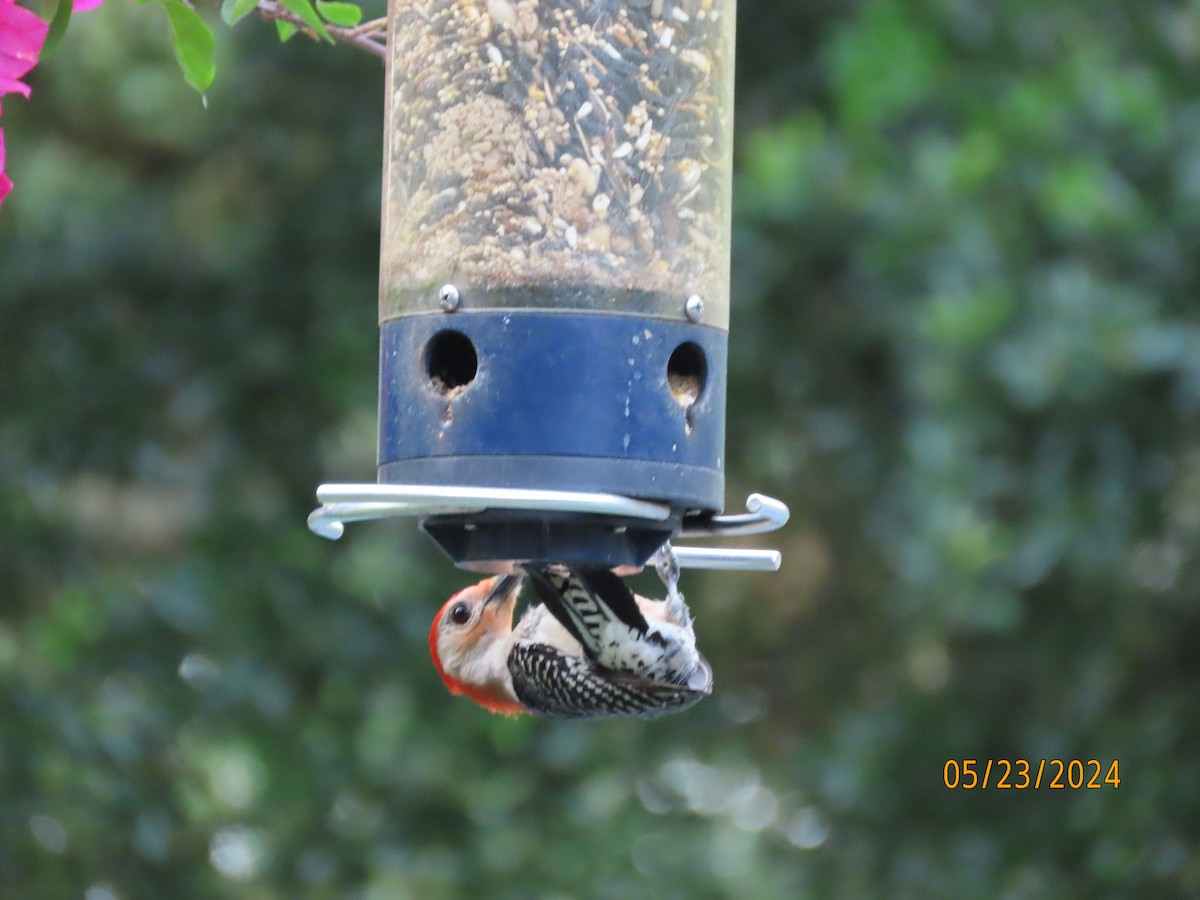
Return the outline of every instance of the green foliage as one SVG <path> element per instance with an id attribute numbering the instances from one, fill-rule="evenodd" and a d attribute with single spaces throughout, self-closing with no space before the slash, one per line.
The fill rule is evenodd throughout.
<path id="1" fill-rule="evenodd" d="M 49 23 L 47 34 L 40 53 L 40 59 L 45 60 L 50 56 L 60 43 L 65 34 L 72 16 L 74 5 L 73 0 L 58 0 Z"/>
<path id="2" fill-rule="evenodd" d="M 211 30 L 190 5 L 181 0 L 160 0 L 171 26 L 171 44 L 179 65 L 188 84 L 202 94 L 208 89 L 215 75 L 215 68 L 213 60 L 215 41 Z"/>
<path id="3" fill-rule="evenodd" d="M 316 483 L 373 478 L 381 76 L 376 59 L 276 43 L 268 28 L 237 29 L 206 113 L 187 102 L 153 17 L 142 7 L 77 17 L 66 51 L 38 73 L 34 103 L 6 102 L 3 117 L 16 190 L 0 212 L 0 320 L 8 354 L 0 398 L 0 585 L 0 866 L 8 896 L 227 897 L 1190 897 L 1200 891 L 1200 723 L 1195 714 L 1200 628 L 1200 114 L 1200 15 L 1194 5 L 1155 2 L 742 2 L 728 456 L 730 507 L 756 488 L 785 498 L 794 521 L 761 542 L 786 554 L 778 575 L 684 574 L 700 640 L 717 673 L 714 698 L 664 722 L 573 725 L 492 718 L 443 690 L 423 644 L 437 603 L 467 581 L 411 526 L 357 525 L 336 545 L 305 531 Z M 1120 759 L 1119 789 L 948 791 L 941 783 L 946 759 Z"/>
<path id="4" fill-rule="evenodd" d="M 257 8 L 258 0 L 223 0 L 221 8 L 221 18 L 227 25 L 232 26 L 236 24 Z"/>
<path id="5" fill-rule="evenodd" d="M 355 3 L 337 2 L 330 0 L 316 0 L 315 6 L 320 15 L 332 24 L 344 27 L 353 27 L 359 24 L 362 18 L 362 8 Z"/>
<path id="6" fill-rule="evenodd" d="M 311 0 L 280 0 L 280 4 L 286 9 L 300 17 L 305 24 L 320 38 L 332 44 L 332 39 L 315 9 Z"/>

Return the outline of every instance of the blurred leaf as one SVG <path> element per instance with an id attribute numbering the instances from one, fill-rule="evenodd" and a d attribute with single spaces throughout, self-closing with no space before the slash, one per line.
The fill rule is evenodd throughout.
<path id="1" fill-rule="evenodd" d="M 221 18 L 230 26 L 234 25 L 257 8 L 259 0 L 223 0 L 221 8 Z"/>
<path id="2" fill-rule="evenodd" d="M 314 8 L 311 0 L 279 0 L 280 4 L 286 9 L 300 17 L 309 28 L 320 38 L 332 44 L 334 40 L 328 33 L 320 17 Z"/>
<path id="3" fill-rule="evenodd" d="M 869 0 L 861 5 L 857 21 L 844 27 L 832 43 L 831 56 L 832 77 L 849 124 L 856 127 L 879 127 L 910 111 L 933 86 L 942 55 L 939 39 L 902 0 Z"/>
<path id="4" fill-rule="evenodd" d="M 193 9 L 182 0 L 160 0 L 171 24 L 171 43 L 178 63 L 188 84 L 202 94 L 209 88 L 215 75 L 214 55 L 215 43 L 211 30 Z"/>
<path id="5" fill-rule="evenodd" d="M 74 5 L 74 0 L 58 0 L 54 13 L 50 21 L 48 31 L 41 50 L 40 56 L 43 61 L 52 54 L 58 46 L 65 34 L 72 16 Z"/>
<path id="6" fill-rule="evenodd" d="M 926 303 L 921 315 L 922 327 L 931 339 L 948 346 L 967 347 L 982 342 L 994 334 L 1012 314 L 1014 304 L 1001 285 L 991 284 L 955 296 L 939 295 L 930 297 Z"/>
<path id="7" fill-rule="evenodd" d="M 316 9 L 325 19 L 335 25 L 346 27 L 353 27 L 359 24 L 362 18 L 362 8 L 355 3 L 337 2 L 333 0 L 316 0 Z"/>

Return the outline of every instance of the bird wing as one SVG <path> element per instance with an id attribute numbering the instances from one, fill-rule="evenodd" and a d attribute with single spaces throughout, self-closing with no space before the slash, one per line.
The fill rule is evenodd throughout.
<path id="1" fill-rule="evenodd" d="M 613 639 L 611 626 L 620 623 L 636 632 L 638 636 L 645 637 L 650 628 L 628 587 L 610 571 L 597 568 L 586 568 L 576 572 L 563 565 L 553 564 L 527 568 L 526 572 L 539 597 L 550 612 L 579 643 L 590 660 L 596 661 Z"/>
<path id="2" fill-rule="evenodd" d="M 567 655 L 546 644 L 521 642 L 515 645 L 509 657 L 509 667 L 516 696 L 531 712 L 544 717 L 574 719 L 616 717 L 656 718 L 683 710 L 697 703 L 712 691 L 712 669 L 703 657 L 696 677 L 690 686 L 657 682 L 632 675 L 599 669 L 582 657 Z"/>
<path id="3" fill-rule="evenodd" d="M 620 621 L 642 634 L 648 631 L 649 625 L 638 604 L 634 594 L 624 581 L 609 569 L 597 567 L 583 567 L 578 570 L 578 576 L 588 591 L 606 605 Z"/>

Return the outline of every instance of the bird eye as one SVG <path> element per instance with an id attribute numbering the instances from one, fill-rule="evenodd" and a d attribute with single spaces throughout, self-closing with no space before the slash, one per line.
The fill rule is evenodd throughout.
<path id="1" fill-rule="evenodd" d="M 471 615 L 470 609 L 468 605 L 464 603 L 458 603 L 452 609 L 450 615 L 451 620 L 457 624 L 464 624 L 470 619 Z"/>

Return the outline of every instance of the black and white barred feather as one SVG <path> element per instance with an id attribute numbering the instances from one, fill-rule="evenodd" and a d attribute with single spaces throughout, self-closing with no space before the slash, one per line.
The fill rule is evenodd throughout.
<path id="1" fill-rule="evenodd" d="M 711 671 L 702 659 L 701 663 L 707 686 L 701 689 L 652 681 L 634 676 L 602 670 L 582 657 L 570 656 L 549 645 L 533 643 L 518 643 L 508 657 L 515 695 L 531 711 L 544 717 L 577 719 L 615 717 L 655 718 L 688 709 L 708 695 L 711 689 Z"/>
<path id="2" fill-rule="evenodd" d="M 562 718 L 595 718 L 609 716 L 658 717 L 688 708 L 712 692 L 712 669 L 696 648 L 691 616 L 677 591 L 669 602 L 641 601 L 656 614 L 649 621 L 632 591 L 609 570 L 551 564 L 525 569 L 543 604 L 530 610 L 517 626 L 507 662 L 515 693 L 531 711 L 544 716 Z"/>

